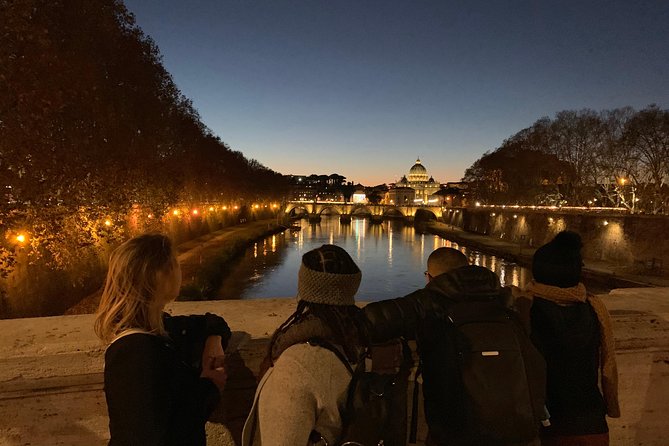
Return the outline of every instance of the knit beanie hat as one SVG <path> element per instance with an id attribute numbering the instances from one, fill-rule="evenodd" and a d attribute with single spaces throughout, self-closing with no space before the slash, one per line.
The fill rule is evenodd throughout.
<path id="1" fill-rule="evenodd" d="M 353 260 L 345 250 L 335 245 L 325 245 L 304 254 L 298 275 L 298 288 L 297 299 L 312 303 L 342 306 L 355 305 L 354 296 L 358 289 L 362 275 L 360 270 Z"/>
<path id="2" fill-rule="evenodd" d="M 581 238 L 577 233 L 570 231 L 562 231 L 556 235 L 553 240 L 539 248 L 534 254 L 532 266 L 532 271 L 535 281 L 547 285 L 563 288 L 567 288 L 575 286 L 580 282 L 582 266 L 583 264 L 581 254 L 582 243 Z"/>

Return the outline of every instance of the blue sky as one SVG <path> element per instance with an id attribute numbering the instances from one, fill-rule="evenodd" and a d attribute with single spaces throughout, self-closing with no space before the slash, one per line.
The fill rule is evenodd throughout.
<path id="1" fill-rule="evenodd" d="M 284 174 L 339 173 L 354 181 L 369 185 L 397 181 L 419 156 L 431 175 L 441 182 L 460 180 L 465 169 L 485 152 L 500 145 L 503 140 L 543 116 L 552 116 L 561 109 L 606 109 L 630 105 L 638 109 L 654 103 L 666 109 L 669 104 L 669 1 L 549 1 L 345 0 L 190 0 L 125 0 L 126 7 L 136 15 L 138 25 L 157 42 L 167 68 L 184 94 L 192 99 L 205 124 L 233 148 Z"/>

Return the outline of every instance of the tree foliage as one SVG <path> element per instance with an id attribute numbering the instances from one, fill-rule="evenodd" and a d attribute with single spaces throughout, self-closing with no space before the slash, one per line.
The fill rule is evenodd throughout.
<path id="1" fill-rule="evenodd" d="M 159 220 L 174 204 L 277 199 L 287 190 L 283 176 L 233 150 L 203 124 L 191 101 L 180 92 L 171 76 L 163 67 L 158 47 L 137 25 L 133 16 L 119 0 L 0 0 L 0 223 L 4 237 L 0 241 L 0 273 L 7 274 L 16 263 L 15 237 L 21 230 L 29 233 L 30 260 L 46 262 L 55 268 L 66 268 L 75 257 L 83 257 L 87 250 L 98 253 L 128 235 L 122 228 L 137 207 Z M 110 219 L 116 224 L 103 224 Z"/>
<path id="2" fill-rule="evenodd" d="M 544 117 L 504 141 L 501 146 L 485 154 L 466 171 L 463 180 L 468 182 L 474 198 L 488 202 L 520 204 L 558 204 L 622 206 L 637 211 L 653 213 L 669 212 L 669 111 L 651 105 L 639 112 L 628 107 L 598 112 L 588 109 L 578 111 L 567 110 L 557 113 L 553 119 Z"/>

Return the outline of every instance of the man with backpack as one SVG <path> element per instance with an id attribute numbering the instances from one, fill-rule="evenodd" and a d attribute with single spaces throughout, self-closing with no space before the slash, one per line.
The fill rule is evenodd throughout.
<path id="1" fill-rule="evenodd" d="M 545 419 L 545 362 L 532 344 L 513 311 L 508 308 L 511 293 L 501 287 L 497 275 L 486 268 L 470 265 L 462 253 L 452 248 L 439 248 L 430 255 L 426 275 L 428 282 L 426 287 L 404 297 L 368 304 L 364 310 L 369 322 L 370 335 L 373 342 L 382 342 L 399 337 L 416 340 L 423 380 L 425 415 L 429 430 L 427 445 L 496 445 L 503 446 L 538 445 L 538 430 L 540 422 Z"/>

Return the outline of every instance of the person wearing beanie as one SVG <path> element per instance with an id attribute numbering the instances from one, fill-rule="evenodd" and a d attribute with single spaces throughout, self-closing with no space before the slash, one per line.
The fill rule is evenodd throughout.
<path id="1" fill-rule="evenodd" d="M 308 445 L 313 431 L 318 433 L 329 444 L 333 444 L 341 434 L 342 426 L 340 411 L 345 405 L 351 374 L 337 354 L 324 345 L 333 346 L 351 365 L 356 363 L 367 345 L 364 318 L 354 299 L 361 280 L 361 271 L 346 251 L 336 245 L 324 245 L 303 255 L 298 275 L 297 309 L 273 334 L 259 376 L 261 377 L 250 414 L 246 421 L 242 436 L 242 446 L 297 446 Z"/>
<path id="2" fill-rule="evenodd" d="M 545 358 L 547 365 L 547 408 L 550 415 L 550 425 L 542 429 L 542 446 L 609 446 L 608 427 L 605 416 L 620 417 L 618 397 L 618 379 L 611 319 L 602 301 L 596 296 L 589 294 L 580 280 L 583 263 L 581 255 L 582 242 L 579 234 L 569 231 L 562 231 L 535 252 L 532 264 L 533 279 L 516 300 L 517 307 L 531 333 L 531 339 Z"/>

